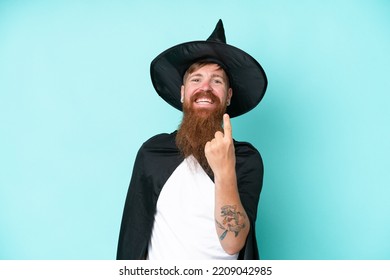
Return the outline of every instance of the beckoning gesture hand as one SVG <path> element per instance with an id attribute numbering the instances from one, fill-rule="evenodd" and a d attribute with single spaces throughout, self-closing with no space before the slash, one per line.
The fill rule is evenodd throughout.
<path id="1" fill-rule="evenodd" d="M 215 134 L 215 138 L 205 144 L 205 155 L 210 166 L 213 172 L 215 177 L 222 177 L 231 174 L 235 169 L 235 161 L 236 161 L 233 141 L 232 134 L 232 128 L 229 115 L 224 113 L 223 120 L 223 131 L 225 132 L 217 131 Z"/>

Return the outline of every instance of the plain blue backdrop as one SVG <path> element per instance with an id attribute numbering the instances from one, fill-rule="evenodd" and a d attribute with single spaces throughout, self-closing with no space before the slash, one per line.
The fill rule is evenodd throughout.
<path id="1" fill-rule="evenodd" d="M 73 0 L 45 1 L 1 0 L 0 8 L 0 259 L 114 259 L 123 206 L 136 152 L 142 143 L 154 134 L 176 130 L 182 115 L 157 96 L 150 82 L 149 66 L 152 59 L 167 48 L 186 41 L 203 40 L 209 36 L 219 18 L 223 19 L 228 43 L 245 50 L 260 62 L 268 75 L 269 87 L 261 104 L 246 115 L 233 119 L 233 135 L 236 140 L 251 142 L 261 151 L 265 166 L 265 175 L 256 227 L 261 254 L 263 259 L 390 259 L 390 133 L 389 129 L 390 81 L 390 3 L 386 0 L 290 1 L 286 0 L 242 1 L 165 1 L 117 0 L 111 1 Z"/>

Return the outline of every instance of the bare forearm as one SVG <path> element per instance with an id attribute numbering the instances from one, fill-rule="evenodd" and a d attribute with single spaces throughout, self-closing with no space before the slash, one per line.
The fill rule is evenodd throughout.
<path id="1" fill-rule="evenodd" d="M 234 254 L 240 251 L 244 245 L 249 231 L 250 225 L 247 215 L 241 203 L 238 191 L 235 167 L 236 163 L 234 143 L 232 137 L 232 129 L 229 116 L 226 113 L 223 117 L 223 125 L 224 133 L 217 131 L 214 139 L 206 143 L 205 148 L 205 154 L 209 164 L 214 174 L 215 186 L 215 214 L 216 230 L 223 248 L 228 254 Z"/>
<path id="2" fill-rule="evenodd" d="M 216 177 L 215 184 L 215 216 L 216 228 L 219 239 L 224 250 L 229 254 L 234 254 L 240 251 L 244 246 L 250 227 L 250 223 L 246 213 L 241 203 L 237 187 L 235 170 L 231 174 L 220 179 Z"/>

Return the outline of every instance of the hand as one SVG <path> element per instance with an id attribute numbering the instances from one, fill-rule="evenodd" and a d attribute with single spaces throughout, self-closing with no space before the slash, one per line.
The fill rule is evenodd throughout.
<path id="1" fill-rule="evenodd" d="M 215 132 L 215 138 L 205 144 L 205 155 L 210 166 L 213 172 L 215 177 L 228 175 L 235 170 L 235 161 L 236 161 L 233 141 L 232 134 L 232 128 L 229 115 L 224 113 L 223 120 L 223 132 L 219 131 Z"/>

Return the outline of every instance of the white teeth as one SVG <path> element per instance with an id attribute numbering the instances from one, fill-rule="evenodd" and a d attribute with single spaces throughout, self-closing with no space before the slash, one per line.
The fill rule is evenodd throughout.
<path id="1" fill-rule="evenodd" d="M 209 99 L 202 98 L 198 99 L 194 102 L 199 103 L 207 103 L 212 104 L 211 100 Z"/>

